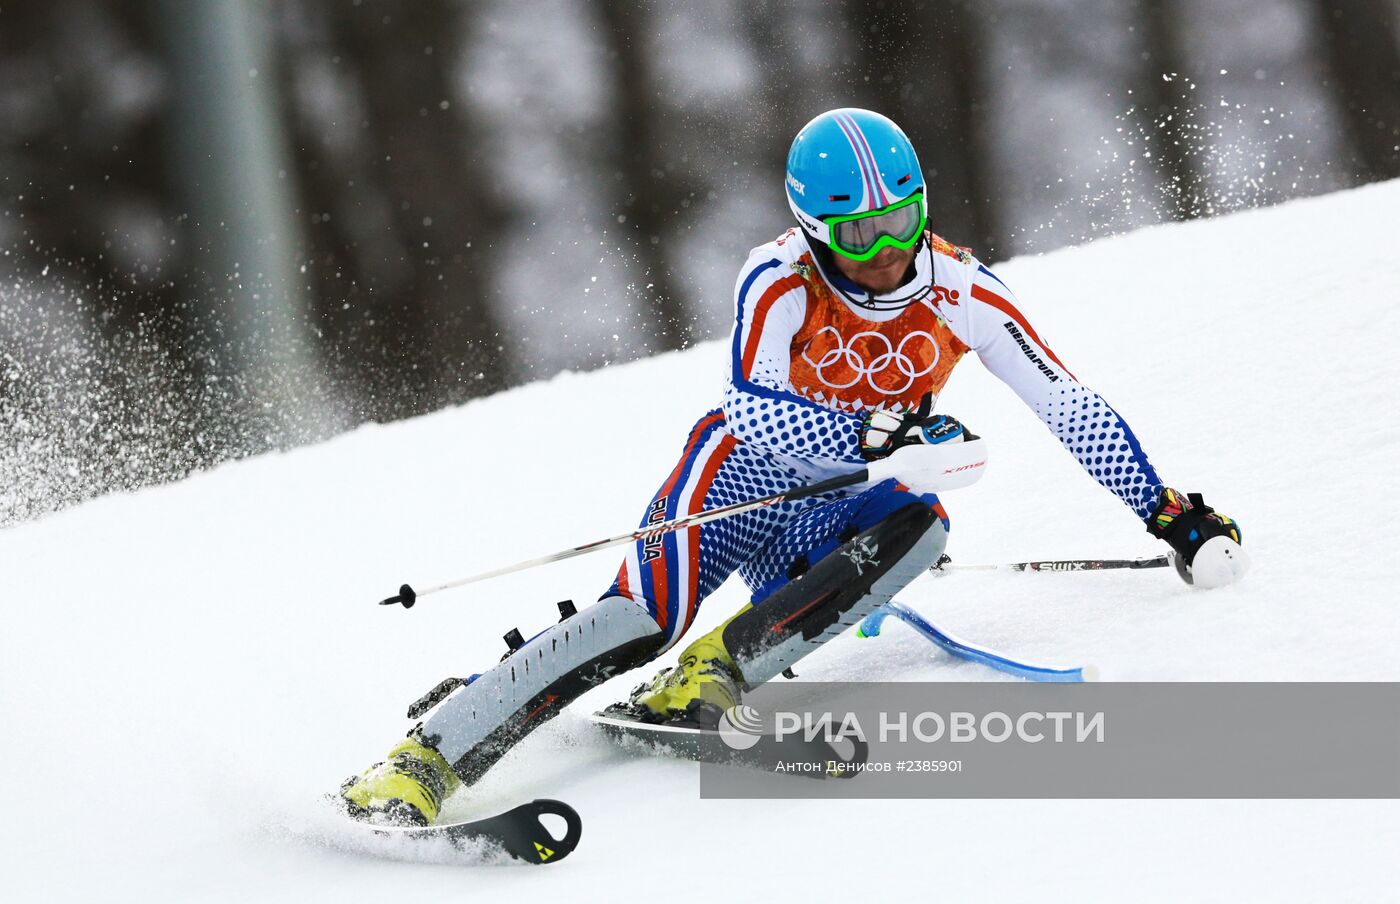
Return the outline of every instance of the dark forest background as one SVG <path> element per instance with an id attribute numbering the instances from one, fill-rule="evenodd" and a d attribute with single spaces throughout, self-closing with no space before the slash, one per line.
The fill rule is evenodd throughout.
<path id="1" fill-rule="evenodd" d="M 409 417 L 571 368 L 590 368 L 684 347 L 728 332 L 733 279 L 746 252 L 788 226 L 781 167 L 792 134 L 813 115 L 836 105 L 868 106 L 893 116 L 915 140 L 929 181 L 933 228 L 991 260 L 1052 249 L 1148 224 L 1217 214 L 1400 176 L 1400 10 L 1396 0 L 1050 0 L 658 3 L 615 0 L 139 0 L 0 0 L 0 527 L 104 492 L 167 480 L 225 459 L 314 440 L 365 422 Z"/>

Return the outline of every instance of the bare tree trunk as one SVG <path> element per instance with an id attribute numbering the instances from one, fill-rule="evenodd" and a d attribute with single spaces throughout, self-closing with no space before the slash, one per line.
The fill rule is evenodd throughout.
<path id="1" fill-rule="evenodd" d="M 658 102 L 645 39 L 651 15 L 649 6 L 630 0 L 595 0 L 612 64 L 612 91 L 618 118 L 610 154 L 618 185 L 619 208 L 625 233 L 631 236 L 633 250 L 643 277 L 639 284 L 656 308 L 650 321 L 653 351 L 674 350 L 694 341 L 689 315 L 691 305 L 671 265 L 678 207 L 690 189 L 667 162 L 662 146 L 664 141 L 654 104 Z"/>
<path id="2" fill-rule="evenodd" d="M 428 366 L 429 315 L 423 300 L 415 295 L 417 257 L 405 246 L 389 187 L 374 176 L 383 151 L 365 116 L 369 107 L 366 92 L 375 90 L 339 38 L 334 0 L 296 0 L 283 6 L 284 94 L 288 99 L 289 129 L 294 136 L 295 164 L 303 196 L 300 210 L 307 238 L 308 280 L 316 296 L 316 322 L 324 330 L 330 351 L 326 363 L 340 385 L 350 392 L 361 418 L 384 421 L 434 408 L 438 404 L 432 383 L 435 368 Z"/>
<path id="3" fill-rule="evenodd" d="M 742 35 L 754 56 L 763 61 L 765 71 L 753 93 L 753 104 L 757 115 L 751 118 L 746 131 L 750 140 L 750 157 L 759 171 L 768 175 L 768 184 L 779 187 L 782 183 L 786 159 L 793 137 L 801 126 L 821 111 L 811 106 L 813 91 L 803 83 L 792 37 L 786 33 L 784 19 L 790 5 L 769 0 L 752 0 L 744 5 Z M 736 123 L 735 131 L 740 134 L 741 125 Z"/>
<path id="4" fill-rule="evenodd" d="M 162 339 L 180 352 L 189 339 L 178 322 L 184 294 L 180 261 L 183 246 L 171 243 L 178 205 L 174 202 L 162 109 L 154 105 L 137 115 L 120 115 L 105 106 L 111 60 L 72 53 L 73 46 L 88 45 L 106 31 L 100 50 L 118 52 L 122 65 L 159 65 L 159 42 L 143 4 L 108 6 L 89 0 L 81 0 L 60 8 L 50 4 L 5 5 L 0 33 L 0 61 L 16 67 L 0 72 L 18 83 L 6 86 L 30 113 L 0 124 L 0 165 L 5 169 L 0 194 L 5 209 L 20 212 L 28 253 L 50 256 L 45 262 L 95 288 L 123 293 L 122 303 L 107 306 L 100 323 L 107 335 L 130 331 L 140 322 L 160 330 Z M 159 215 L 156 254 L 142 257 L 139 272 L 123 272 L 122 257 L 112 249 L 130 240 L 122 231 L 129 225 L 112 215 L 126 207 Z"/>
<path id="5" fill-rule="evenodd" d="M 361 241 L 361 256 L 388 255 L 406 282 L 391 289 L 390 315 L 410 323 L 403 340 L 400 377 L 411 391 L 421 382 L 408 372 L 417 367 L 427 374 L 423 397 L 404 414 L 504 388 L 512 369 L 508 344 L 501 332 L 494 242 L 509 232 L 508 210 L 497 194 L 494 174 L 464 108 L 453 102 L 452 70 L 462 54 L 464 15 L 472 15 L 470 8 L 438 0 L 378 0 L 372 3 L 336 6 L 332 16 L 349 62 L 358 66 L 372 157 L 366 176 L 377 185 L 388 219 L 380 242 Z"/>
<path id="6" fill-rule="evenodd" d="M 1164 186 L 1167 211 L 1173 219 L 1182 220 L 1197 218 L 1206 212 L 1204 175 L 1195 161 L 1200 149 L 1194 142 L 1188 126 L 1191 110 L 1189 97 L 1180 89 L 1187 81 L 1183 49 L 1186 36 L 1181 33 L 1181 10 L 1170 0 L 1143 0 L 1141 5 L 1142 47 L 1145 56 L 1135 85 L 1139 108 L 1146 120 L 1144 126 L 1155 167 Z"/>
<path id="7" fill-rule="evenodd" d="M 962 137 L 961 182 L 968 229 L 966 241 L 974 243 L 982 257 L 990 259 L 1007 240 L 997 215 L 998 201 L 996 182 L 990 166 L 993 138 L 989 124 L 991 113 L 991 84 L 984 71 L 984 30 L 974 8 L 948 3 L 930 3 L 929 21 L 941 47 L 933 56 L 941 64 L 937 77 L 948 89 L 948 111 L 956 134 Z"/>
<path id="8" fill-rule="evenodd" d="M 1325 52 L 1331 72 L 1330 84 L 1345 122 L 1353 157 L 1354 176 L 1362 182 L 1400 177 L 1400 50 L 1397 46 L 1397 12 L 1393 0 L 1314 0 Z"/>
<path id="9" fill-rule="evenodd" d="M 986 112 L 985 81 L 980 72 L 979 32 L 975 8 L 956 3 L 915 0 L 877 0 L 873 3 L 846 1 L 839 8 L 847 30 L 857 39 L 856 56 L 846 67 L 846 80 L 860 103 L 899 122 L 916 147 L 927 183 L 927 200 L 931 227 L 951 240 L 974 244 L 980 253 L 989 254 L 1003 241 L 994 224 L 996 203 L 985 168 L 990 160 L 984 123 Z"/>

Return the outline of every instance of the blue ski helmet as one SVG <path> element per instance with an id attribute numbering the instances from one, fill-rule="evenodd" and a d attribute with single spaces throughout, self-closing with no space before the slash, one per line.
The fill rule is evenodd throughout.
<path id="1" fill-rule="evenodd" d="M 857 108 L 840 108 L 820 114 L 801 129 L 793 141 L 787 160 L 785 179 L 788 202 L 800 225 L 811 238 L 827 246 L 833 246 L 833 231 L 829 218 L 859 220 L 862 214 L 901 208 L 914 194 L 920 196 L 907 213 L 917 213 L 920 234 L 925 217 L 922 198 L 925 182 L 917 156 L 906 134 L 892 121 L 879 113 Z M 901 241 L 888 233 L 866 237 L 857 245 L 855 253 L 839 245 L 834 249 L 857 259 L 871 256 L 887 243 L 909 248 L 915 240 Z"/>

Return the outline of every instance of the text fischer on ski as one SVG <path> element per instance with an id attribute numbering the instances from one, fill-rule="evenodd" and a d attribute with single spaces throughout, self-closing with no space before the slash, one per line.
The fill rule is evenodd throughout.
<path id="1" fill-rule="evenodd" d="M 635 542 L 601 600 L 542 632 L 444 700 L 379 764 L 343 785 L 340 796 L 352 816 L 412 824 L 432 824 L 446 796 L 476 781 L 514 745 L 596 683 L 654 660 L 684 636 L 703 600 L 737 570 L 750 589 L 752 600 L 715 630 L 689 643 L 673 669 L 665 669 L 631 695 L 631 705 L 652 720 L 712 727 L 743 691 L 771 679 L 887 601 L 940 558 L 950 523 L 937 494 L 976 480 L 986 459 L 982 441 L 956 419 L 930 410 L 954 367 L 971 351 L 1032 410 L 1087 472 L 1175 550 L 1178 571 L 1187 582 L 1211 588 L 1237 580 L 1247 568 L 1237 523 L 1191 496 L 1165 486 L 1129 424 L 1107 401 L 1077 379 L 1023 315 L 1011 290 L 970 252 L 932 233 L 926 222 L 926 183 L 913 147 L 898 125 L 873 111 L 838 108 L 812 119 L 793 140 L 786 166 L 786 197 L 800 226 L 753 250 L 737 275 L 730 367 L 721 406 L 700 417 L 653 499 L 642 507 L 642 526 L 866 468 L 891 476 L 845 490 L 789 501 Z"/>

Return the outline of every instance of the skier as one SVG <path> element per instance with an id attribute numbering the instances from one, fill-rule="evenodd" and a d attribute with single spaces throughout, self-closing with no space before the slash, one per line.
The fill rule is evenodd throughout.
<path id="1" fill-rule="evenodd" d="M 737 569 L 751 591 L 751 601 L 719 627 L 688 644 L 674 667 L 633 692 L 631 704 L 653 719 L 708 727 L 748 689 L 774 676 L 881 605 L 937 561 L 944 548 L 949 520 L 935 493 L 940 447 L 976 439 L 957 420 L 930 410 L 954 366 L 971 350 L 1032 409 L 1087 472 L 1175 550 L 1178 570 L 1186 581 L 1213 587 L 1239 578 L 1246 567 L 1237 523 L 1202 502 L 1164 485 L 1129 425 L 1105 400 L 1078 380 L 1021 313 L 1011 290 L 972 254 L 929 231 L 926 218 L 927 187 L 912 145 L 894 122 L 866 109 L 836 109 L 817 116 L 796 135 L 786 163 L 786 195 L 799 226 L 751 252 L 738 277 L 729 374 L 722 405 L 697 421 L 677 462 L 643 513 L 642 526 L 851 472 L 885 459 L 899 478 L 791 501 L 636 542 L 601 600 L 540 633 L 442 701 L 382 762 L 342 785 L 341 798 L 353 817 L 429 825 L 453 790 L 476 781 L 511 747 L 590 687 L 655 658 L 683 637 L 701 602 Z"/>

